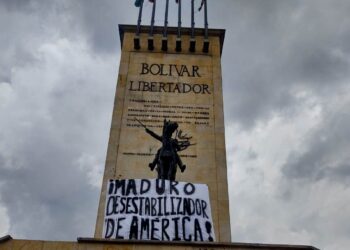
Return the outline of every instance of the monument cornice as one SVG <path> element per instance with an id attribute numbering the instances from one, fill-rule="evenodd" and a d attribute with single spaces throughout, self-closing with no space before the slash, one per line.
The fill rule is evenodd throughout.
<path id="1" fill-rule="evenodd" d="M 136 32 L 137 26 L 135 25 L 123 24 L 119 24 L 119 30 L 121 46 L 123 45 L 124 38 L 124 34 L 127 33 L 132 33 Z M 208 36 L 211 37 L 219 37 L 220 43 L 220 53 L 222 53 L 223 46 L 225 37 L 225 29 L 208 29 Z M 154 26 L 153 29 L 153 34 L 163 34 L 164 28 L 163 26 Z M 178 27 L 167 27 L 167 31 L 168 35 L 176 35 L 178 31 Z M 191 34 L 191 28 L 190 28 L 185 27 L 181 28 L 181 35 L 188 36 L 192 35 Z M 195 33 L 194 31 L 195 36 L 204 36 L 205 34 L 205 29 L 203 28 L 195 28 Z M 140 33 L 149 33 L 150 28 L 151 27 L 147 25 L 143 25 L 140 29 Z"/>

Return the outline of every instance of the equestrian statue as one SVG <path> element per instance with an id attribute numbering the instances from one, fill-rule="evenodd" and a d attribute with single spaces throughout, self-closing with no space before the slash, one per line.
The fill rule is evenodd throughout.
<path id="1" fill-rule="evenodd" d="M 193 138 L 186 135 L 187 134 L 183 135 L 181 130 L 178 131 L 178 123 L 170 121 L 165 119 L 163 123 L 163 130 L 161 136 L 157 134 L 149 129 L 143 124 L 135 118 L 145 129 L 146 132 L 154 138 L 162 143 L 161 148 L 157 152 L 153 161 L 148 165 L 152 171 L 156 169 L 158 173 L 158 179 L 175 180 L 176 174 L 177 166 L 180 168 L 181 172 L 185 172 L 186 166 L 182 162 L 178 152 L 182 151 L 186 149 L 190 146 L 195 145 L 190 143 L 190 139 Z M 176 132 L 175 138 L 171 138 L 174 132 Z"/>

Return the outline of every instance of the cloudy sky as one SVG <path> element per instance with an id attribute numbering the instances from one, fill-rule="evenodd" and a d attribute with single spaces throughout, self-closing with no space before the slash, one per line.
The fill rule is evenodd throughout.
<path id="1" fill-rule="evenodd" d="M 350 0 L 210 0 L 209 5 L 210 27 L 227 29 L 222 59 L 228 171 L 230 198 L 232 241 L 239 242 L 306 244 L 329 250 L 347 249 L 350 244 L 350 26 Z M 16 238 L 59 240 L 74 240 L 79 236 L 93 236 L 100 185 L 104 165 L 120 52 L 120 46 L 117 25 L 121 23 L 136 24 L 137 12 L 132 0 L 0 0 L 0 235 L 10 234 Z M 148 2 L 145 6 L 145 23 L 149 22 L 151 6 Z M 156 20 L 159 26 L 163 21 L 163 14 L 160 8 Z M 176 25 L 175 12 L 171 18 L 171 25 Z M 183 24 L 189 26 L 188 14 Z M 197 22 L 202 24 L 202 18 L 198 16 Z"/>

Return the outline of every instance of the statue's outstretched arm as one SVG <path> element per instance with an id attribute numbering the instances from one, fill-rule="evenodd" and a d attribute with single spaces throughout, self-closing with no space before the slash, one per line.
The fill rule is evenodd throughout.
<path id="1" fill-rule="evenodd" d="M 147 128 L 145 128 L 146 132 L 156 139 L 162 142 L 162 137 L 158 135 L 152 131 Z"/>

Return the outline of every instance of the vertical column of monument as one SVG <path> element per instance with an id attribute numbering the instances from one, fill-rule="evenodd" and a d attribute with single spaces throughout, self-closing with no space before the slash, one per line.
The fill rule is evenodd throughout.
<path id="1" fill-rule="evenodd" d="M 104 219 L 104 214 L 106 194 L 107 183 L 109 179 L 116 179 L 117 155 L 118 149 L 120 142 L 120 135 L 122 123 L 122 116 L 124 104 L 126 83 L 129 65 L 129 56 L 131 49 L 132 38 L 126 37 L 123 43 L 120 62 L 119 66 L 119 70 L 113 109 L 111 126 L 108 145 L 104 172 L 101 189 L 96 222 L 95 229 L 95 238 L 101 238 L 102 234 Z"/>
<path id="2" fill-rule="evenodd" d="M 213 75 L 214 93 L 215 91 L 214 100 L 215 128 L 215 158 L 217 173 L 217 187 L 218 191 L 217 193 L 218 215 L 218 230 L 220 235 L 216 236 L 222 241 L 227 242 L 231 241 L 230 219 L 229 206 L 228 192 L 227 171 L 226 156 L 225 137 L 224 116 L 223 99 L 222 78 L 221 59 L 221 49 L 220 42 L 218 37 L 215 37 L 216 42 L 211 44 L 213 67 Z"/>

